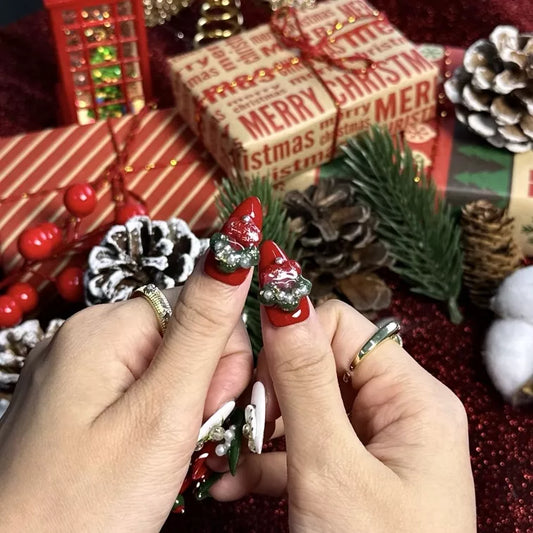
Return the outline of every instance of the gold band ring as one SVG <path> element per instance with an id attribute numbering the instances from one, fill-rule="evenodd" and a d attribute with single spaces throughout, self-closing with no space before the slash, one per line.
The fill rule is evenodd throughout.
<path id="1" fill-rule="evenodd" d="M 172 309 L 167 298 L 162 291 L 153 284 L 147 284 L 136 289 L 132 294 L 132 298 L 140 296 L 144 298 L 151 306 L 155 314 L 159 324 L 160 334 L 163 336 L 167 328 L 169 319 L 172 314 Z"/>
<path id="2" fill-rule="evenodd" d="M 398 322 L 393 320 L 388 322 L 377 330 L 366 342 L 353 359 L 348 370 L 346 370 L 343 376 L 343 382 L 348 383 L 351 379 L 351 375 L 353 371 L 362 361 L 365 357 L 379 346 L 379 345 L 388 340 L 392 340 L 401 346 L 402 346 L 402 340 L 399 334 L 400 326 Z"/>

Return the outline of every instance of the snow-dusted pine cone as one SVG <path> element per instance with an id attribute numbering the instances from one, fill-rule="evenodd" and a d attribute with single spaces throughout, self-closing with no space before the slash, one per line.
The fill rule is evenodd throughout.
<path id="1" fill-rule="evenodd" d="M 448 97 L 455 105 L 457 119 L 497 147 L 504 147 L 513 152 L 525 152 L 533 148 L 533 34 L 520 33 L 517 29 L 511 26 L 497 26 L 488 39 L 481 39 L 473 43 L 465 52 L 463 64 L 445 84 L 445 90 Z"/>
<path id="2" fill-rule="evenodd" d="M 196 261 L 209 245 L 209 240 L 197 238 L 183 219 L 172 218 L 167 221 L 151 220 L 147 217 L 133 217 L 123 225 L 112 226 L 100 244 L 91 250 L 85 275 L 85 297 L 87 305 L 126 300 L 136 288 L 151 283 L 162 289 L 171 288 L 184 283 L 192 272 Z"/>
<path id="3" fill-rule="evenodd" d="M 38 320 L 28 320 L 12 328 L 0 330 L 0 392 L 12 392 L 18 380 L 20 372 L 24 364 L 27 354 L 42 340 L 53 336 L 63 323 L 63 319 L 55 319 L 50 322 L 46 331 L 43 331 Z"/>

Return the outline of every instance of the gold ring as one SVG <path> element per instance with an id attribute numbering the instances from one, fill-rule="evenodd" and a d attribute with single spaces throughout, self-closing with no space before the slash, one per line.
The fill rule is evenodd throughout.
<path id="1" fill-rule="evenodd" d="M 400 329 L 400 324 L 393 320 L 391 320 L 377 330 L 366 342 L 353 359 L 348 370 L 343 374 L 343 382 L 348 383 L 351 379 L 351 373 L 362 361 L 369 353 L 376 349 L 379 345 L 388 340 L 392 340 L 401 346 L 402 346 L 402 339 L 398 333 Z"/>
<path id="2" fill-rule="evenodd" d="M 169 319 L 172 314 L 172 309 L 167 298 L 162 291 L 153 284 L 148 284 L 135 289 L 131 298 L 140 296 L 147 300 L 154 311 L 159 324 L 160 334 L 163 336 L 167 328 Z"/>

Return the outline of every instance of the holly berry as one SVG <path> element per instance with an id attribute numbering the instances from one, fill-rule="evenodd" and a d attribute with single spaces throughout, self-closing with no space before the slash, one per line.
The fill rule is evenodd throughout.
<path id="1" fill-rule="evenodd" d="M 137 203 L 131 203 L 129 204 L 125 204 L 117 208 L 115 218 L 116 224 L 125 224 L 127 220 L 135 216 L 144 216 L 149 215 L 144 205 Z"/>
<path id="2" fill-rule="evenodd" d="M 90 185 L 85 183 L 86 184 L 74 184 L 67 189 L 64 196 L 64 202 L 67 209 L 70 213 L 77 217 L 84 217 L 92 213 L 96 207 L 97 200 L 94 188 Z"/>
<path id="3" fill-rule="evenodd" d="M 38 226 L 24 230 L 19 237 L 17 243 L 19 252 L 26 260 L 37 261 L 45 259 L 49 257 L 53 250 L 53 242 L 42 228 Z"/>
<path id="4" fill-rule="evenodd" d="M 12 297 L 7 294 L 0 296 L 0 327 L 12 327 L 16 325 L 22 320 L 23 312 L 16 300 Z"/>
<path id="5" fill-rule="evenodd" d="M 39 224 L 38 228 L 44 231 L 47 237 L 52 243 L 52 248 L 54 249 L 61 243 L 62 239 L 61 231 L 57 225 L 51 222 L 44 222 L 46 223 Z"/>
<path id="6" fill-rule="evenodd" d="M 7 295 L 13 298 L 24 313 L 30 312 L 37 307 L 39 298 L 36 290 L 31 284 L 20 282 L 21 283 L 16 283 L 9 287 L 7 291 Z"/>
<path id="7" fill-rule="evenodd" d="M 59 274 L 56 280 L 57 289 L 60 295 L 66 300 L 70 302 L 78 302 L 83 300 L 84 289 L 83 284 L 83 270 L 78 267 L 68 267 Z"/>

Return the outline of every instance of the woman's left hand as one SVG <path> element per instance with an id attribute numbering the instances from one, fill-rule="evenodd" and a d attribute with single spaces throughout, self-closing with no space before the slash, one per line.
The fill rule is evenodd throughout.
<path id="1" fill-rule="evenodd" d="M 60 532 L 107 531 L 147 532 L 159 530 L 170 511 L 188 469 L 203 417 L 210 415 L 224 403 L 239 396 L 250 380 L 252 365 L 250 344 L 240 317 L 251 279 L 251 271 L 242 285 L 231 287 L 204 274 L 202 261 L 179 295 L 177 290 L 167 292 L 171 303 L 177 302 L 165 336 L 161 339 L 155 314 L 143 298 L 88 308 L 68 319 L 50 343 L 39 345 L 29 356 L 10 408 L 0 423 L 0 531 Z"/>

